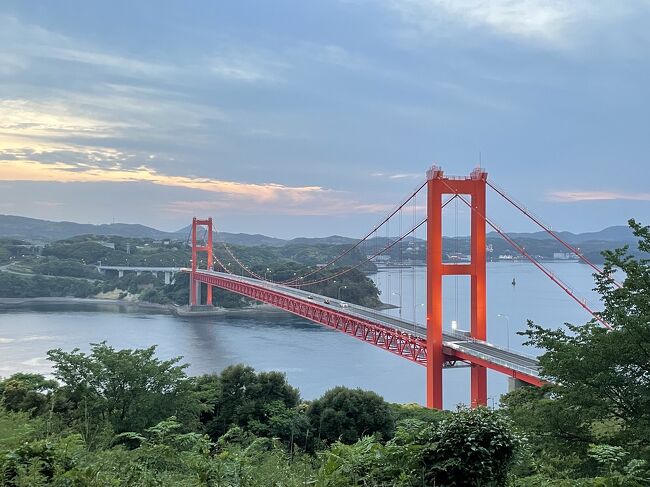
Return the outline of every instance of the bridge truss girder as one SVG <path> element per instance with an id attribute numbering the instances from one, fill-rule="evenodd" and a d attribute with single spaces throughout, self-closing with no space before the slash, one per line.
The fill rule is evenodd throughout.
<path id="1" fill-rule="evenodd" d="M 298 316 L 328 327 L 423 366 L 427 366 L 427 343 L 426 339 L 352 315 L 323 306 L 317 303 L 289 295 L 250 283 L 199 272 L 195 276 L 198 282 L 224 289 L 276 307 Z M 450 347 L 443 347 L 444 358 L 443 368 L 477 366 L 488 368 L 535 386 L 540 386 L 545 383 L 538 378 L 476 357 Z"/>

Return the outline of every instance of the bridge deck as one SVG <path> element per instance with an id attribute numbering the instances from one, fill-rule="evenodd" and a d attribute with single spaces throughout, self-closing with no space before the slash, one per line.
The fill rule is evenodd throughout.
<path id="1" fill-rule="evenodd" d="M 263 301 L 322 324 L 328 325 L 422 364 L 426 363 L 426 328 L 418 324 L 388 316 L 376 310 L 348 303 L 343 305 L 338 300 L 291 287 L 270 282 L 213 271 L 201 270 L 196 273 L 197 280 Z M 483 366 L 498 371 L 534 385 L 544 384 L 539 375 L 539 363 L 535 358 L 482 341 L 471 338 L 464 333 L 445 330 L 443 334 L 443 348 L 449 362 L 461 361 Z M 368 324 L 372 329 L 357 330 L 354 324 Z M 340 323 L 346 319 L 353 324 Z"/>

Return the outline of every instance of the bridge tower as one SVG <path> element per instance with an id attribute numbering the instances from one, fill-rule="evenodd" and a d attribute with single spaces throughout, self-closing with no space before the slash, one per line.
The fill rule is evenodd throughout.
<path id="1" fill-rule="evenodd" d="M 204 219 L 198 219 L 194 217 L 192 223 L 192 256 L 191 265 L 190 288 L 190 306 L 201 305 L 201 282 L 196 279 L 196 275 L 198 260 L 198 256 L 199 252 L 206 252 L 207 256 L 207 268 L 213 271 L 213 235 L 212 218 Z M 198 245 L 197 240 L 197 229 L 200 227 L 206 227 L 207 231 L 207 243 L 202 246 Z M 212 286 L 207 283 L 207 288 L 206 305 L 212 305 Z"/>
<path id="2" fill-rule="evenodd" d="M 427 408 L 443 409 L 443 385 L 442 380 L 445 357 L 443 350 L 443 275 L 469 275 L 471 279 L 471 326 L 470 335 L 474 338 L 486 340 L 486 226 L 485 217 L 487 172 L 480 167 L 473 170 L 469 177 L 447 177 L 439 166 L 433 166 L 427 172 L 427 361 Z M 453 264 L 443 263 L 442 234 L 442 199 L 445 194 L 470 196 L 472 208 L 471 217 L 471 262 L 467 264 Z M 471 365 L 471 406 L 487 405 L 487 369 L 481 366 Z"/>

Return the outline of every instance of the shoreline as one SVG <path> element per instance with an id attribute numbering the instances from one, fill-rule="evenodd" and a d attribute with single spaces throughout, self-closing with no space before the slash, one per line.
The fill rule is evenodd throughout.
<path id="1" fill-rule="evenodd" d="M 115 299 L 60 297 L 34 297 L 32 298 L 0 298 L 0 312 L 7 310 L 27 309 L 42 306 L 70 305 L 75 306 L 95 305 L 106 306 L 153 312 L 160 314 L 172 314 L 182 317 L 193 317 L 256 312 L 271 313 L 287 313 L 282 310 L 266 304 L 256 305 L 243 308 L 226 308 L 216 307 L 212 309 L 193 313 L 180 306 L 169 304 L 162 304 L 137 301 L 127 301 Z"/>

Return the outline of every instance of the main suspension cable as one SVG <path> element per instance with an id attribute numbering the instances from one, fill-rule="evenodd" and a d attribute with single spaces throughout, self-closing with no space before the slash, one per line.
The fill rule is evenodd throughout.
<path id="1" fill-rule="evenodd" d="M 271 282 L 274 282 L 267 279 L 251 270 L 236 257 L 230 249 L 225 242 L 220 242 L 230 257 L 245 271 L 250 275 L 260 280 Z"/>
<path id="2" fill-rule="evenodd" d="M 455 192 L 451 186 L 443 180 L 443 182 L 450 190 L 454 194 L 462 200 L 472 211 L 476 213 L 492 228 L 512 246 L 524 256 L 570 296 L 575 301 L 605 327 L 612 330 L 611 325 L 604 320 L 598 313 L 591 309 L 584 299 L 578 298 L 569 285 L 565 283 L 557 276 L 540 263 L 510 237 L 496 224 L 491 221 L 487 216 L 482 213 L 470 203 L 466 200 L 464 196 Z"/>
<path id="3" fill-rule="evenodd" d="M 388 250 L 401 241 L 410 233 L 414 231 L 426 222 L 426 218 L 405 235 L 403 235 L 397 240 L 393 242 L 388 241 L 388 245 L 375 253 L 363 261 L 354 266 L 346 268 L 343 271 L 336 273 L 329 277 L 307 282 L 303 281 L 305 277 L 316 274 L 323 271 L 327 266 L 336 261 L 354 249 L 374 233 L 385 223 L 412 199 L 416 196 L 419 192 L 427 183 L 421 185 L 401 204 L 386 218 L 361 240 L 329 263 L 310 272 L 302 276 L 286 281 L 274 281 L 267 279 L 251 270 L 251 269 L 238 259 L 225 242 L 220 242 L 228 254 L 239 267 L 249 275 L 259 280 L 285 285 L 293 287 L 310 285 L 328 281 L 351 271 L 372 260 L 372 259 Z M 457 196 L 453 195 L 443 204 L 443 208 Z"/>
<path id="4" fill-rule="evenodd" d="M 563 239 L 547 225 L 546 225 L 522 204 L 516 201 L 497 186 L 489 181 L 485 183 L 502 197 L 535 223 L 575 255 L 599 274 L 603 274 L 605 272 L 586 257 L 577 249 Z M 612 279 L 613 283 L 619 288 L 621 288 L 622 284 L 616 280 Z"/>
<path id="5" fill-rule="evenodd" d="M 346 268 L 339 272 L 327 277 L 313 281 L 307 282 L 302 282 L 291 284 L 284 284 L 292 287 L 309 285 L 324 282 L 332 279 L 358 268 L 364 264 L 371 261 L 374 258 L 390 249 L 419 228 L 425 223 L 427 222 L 427 218 L 424 219 L 407 232 L 402 235 L 397 239 L 389 243 L 384 247 L 374 253 L 365 260 L 351 267 Z M 447 200 L 442 206 L 443 208 L 457 197 L 459 195 L 454 195 Z"/>
<path id="6" fill-rule="evenodd" d="M 311 271 L 302 276 L 285 281 L 279 282 L 280 283 L 289 285 L 299 280 L 310 276 L 332 265 L 354 250 L 376 232 L 376 231 L 396 214 L 414 197 L 426 186 L 427 182 L 425 181 L 410 195 L 400 204 L 386 217 L 373 227 L 374 228 L 352 246 L 347 249 L 336 257 L 332 259 L 317 270 Z"/>
<path id="7" fill-rule="evenodd" d="M 339 272 L 325 278 L 319 279 L 314 281 L 291 284 L 283 284 L 291 287 L 312 285 L 327 281 L 340 276 L 358 268 L 364 264 L 371 261 L 374 258 L 389 250 L 409 235 L 412 231 L 416 230 L 425 223 L 427 222 L 426 217 L 412 229 L 400 237 L 374 253 L 365 260 L 351 267 L 348 267 Z"/>

